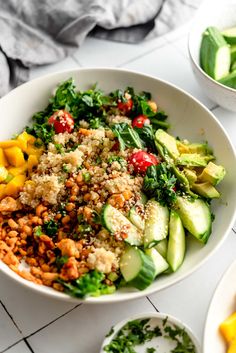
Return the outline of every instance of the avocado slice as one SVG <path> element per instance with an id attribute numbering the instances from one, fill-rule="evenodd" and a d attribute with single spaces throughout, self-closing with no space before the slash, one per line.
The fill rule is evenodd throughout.
<path id="1" fill-rule="evenodd" d="M 204 182 L 208 182 L 215 186 L 216 185 L 223 179 L 226 173 L 225 169 L 223 166 L 214 164 L 213 162 L 209 162 L 205 168 L 203 170 L 198 179 L 200 181 Z"/>
<path id="2" fill-rule="evenodd" d="M 212 154 L 212 150 L 207 143 L 187 143 L 183 141 L 177 141 L 177 146 L 180 153 L 180 154 L 185 153 L 195 153 L 203 155 L 207 155 Z"/>
<path id="3" fill-rule="evenodd" d="M 176 139 L 172 136 L 167 133 L 163 130 L 162 129 L 158 129 L 155 134 L 155 138 L 156 142 L 166 149 L 169 155 L 174 159 L 176 159 L 180 154 L 177 147 Z"/>
<path id="4" fill-rule="evenodd" d="M 213 198 L 219 198 L 220 196 L 220 194 L 212 184 L 208 182 L 203 182 L 205 183 L 196 183 L 191 186 L 192 190 L 199 194 L 201 196 L 212 199 Z"/>
<path id="5" fill-rule="evenodd" d="M 204 156 L 197 153 L 182 153 L 176 160 L 176 164 L 179 165 L 193 167 L 203 167 L 207 166 L 208 161 L 215 158 L 211 155 Z"/>
<path id="6" fill-rule="evenodd" d="M 190 185 L 190 186 L 196 182 L 197 180 L 197 175 L 195 171 L 187 168 L 184 168 L 183 172 L 186 177 L 187 178 Z"/>

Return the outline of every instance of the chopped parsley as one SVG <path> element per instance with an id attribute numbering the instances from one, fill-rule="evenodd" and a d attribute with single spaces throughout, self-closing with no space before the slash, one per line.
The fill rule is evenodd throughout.
<path id="1" fill-rule="evenodd" d="M 156 166 L 151 166 L 147 168 L 146 174 L 144 178 L 143 187 L 143 191 L 151 198 L 153 197 L 163 205 L 171 205 L 176 200 L 176 196 L 175 187 L 177 180 L 175 176 L 170 169 L 170 168 L 166 162 L 163 162 Z"/>
<path id="2" fill-rule="evenodd" d="M 44 223 L 43 228 L 45 232 L 48 236 L 52 236 L 56 235 L 56 234 L 58 230 L 58 225 L 55 220 L 52 219 Z"/>
<path id="3" fill-rule="evenodd" d="M 40 226 L 36 226 L 38 227 L 35 227 L 34 231 L 34 235 L 38 237 L 39 237 L 43 234 L 42 227 Z"/>
<path id="4" fill-rule="evenodd" d="M 83 176 L 83 180 L 86 182 L 89 182 L 91 178 L 91 176 L 89 172 L 85 172 L 81 175 Z"/>
<path id="5" fill-rule="evenodd" d="M 167 318 L 163 320 L 163 321 L 161 326 L 150 327 L 149 323 L 150 319 L 139 319 L 130 321 L 119 330 L 117 334 L 103 349 L 105 352 L 112 353 L 137 353 L 135 347 L 146 343 L 157 337 L 162 337 L 172 341 L 174 348 L 168 353 L 196 353 L 196 349 L 191 339 L 185 330 L 181 328 L 176 325 L 171 326 L 167 325 Z M 146 353 L 153 353 L 157 352 L 158 346 L 156 347 L 150 347 L 146 348 Z M 110 336 L 113 332 L 112 330 L 106 337 Z"/>
<path id="6" fill-rule="evenodd" d="M 60 270 L 63 266 L 65 264 L 68 262 L 69 257 L 65 255 L 66 256 L 57 256 L 55 262 L 56 265 L 58 270 Z"/>

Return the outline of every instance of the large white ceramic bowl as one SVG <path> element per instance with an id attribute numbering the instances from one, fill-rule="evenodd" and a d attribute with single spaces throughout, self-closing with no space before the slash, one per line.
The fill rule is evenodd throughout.
<path id="1" fill-rule="evenodd" d="M 213 148 L 217 159 L 217 163 L 224 165 L 227 171 L 227 175 L 219 187 L 222 197 L 219 201 L 212 202 L 212 211 L 215 215 L 212 234 L 207 245 L 203 246 L 194 239 L 189 240 L 185 261 L 182 266 L 176 273 L 160 277 L 149 287 L 143 291 L 125 288 L 113 294 L 99 297 L 86 299 L 86 303 L 100 303 L 121 301 L 138 298 L 171 286 L 189 275 L 205 262 L 208 258 L 220 245 L 226 237 L 233 224 L 235 213 L 236 190 L 235 186 L 236 174 L 236 157 L 232 144 L 223 128 L 211 112 L 205 108 L 202 104 L 182 90 L 164 81 L 138 73 L 117 69 L 81 69 L 57 73 L 39 78 L 25 84 L 12 91 L 0 100 L 1 124 L 0 139 L 5 139 L 20 131 L 28 124 L 33 113 L 44 108 L 47 104 L 48 100 L 56 86 L 63 80 L 73 77 L 78 87 L 83 90 L 88 88 L 96 82 L 100 88 L 107 92 L 120 88 L 124 88 L 132 85 L 136 91 L 150 91 L 158 105 L 168 113 L 171 131 L 174 135 L 194 141 L 208 141 Z M 17 284 L 21 284 L 38 292 L 56 299 L 78 302 L 78 300 L 47 287 L 34 284 L 23 279 L 10 270 L 4 263 L 0 262 L 0 269 L 10 278 L 15 279 L 17 288 Z"/>
<path id="2" fill-rule="evenodd" d="M 221 106 L 229 110 L 236 112 L 236 90 L 221 84 L 210 77 L 201 69 L 199 60 L 200 56 L 200 49 L 202 34 L 208 26 L 215 26 L 221 30 L 227 28 L 236 27 L 236 2 L 233 0 L 217 1 L 209 0 L 204 2 L 203 6 L 199 10 L 193 22 L 192 27 L 189 33 L 188 46 L 190 60 L 193 72 L 196 78 L 196 79 L 206 95 L 212 100 Z"/>

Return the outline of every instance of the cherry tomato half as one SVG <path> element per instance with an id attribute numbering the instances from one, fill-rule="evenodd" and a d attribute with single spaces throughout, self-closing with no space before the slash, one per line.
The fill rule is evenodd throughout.
<path id="1" fill-rule="evenodd" d="M 159 161 L 155 155 L 154 157 L 154 155 L 141 150 L 140 151 L 132 153 L 130 157 L 129 158 L 129 162 L 133 167 L 135 172 L 140 173 L 145 173 L 147 168 L 152 165 L 158 165 L 159 163 Z"/>
<path id="2" fill-rule="evenodd" d="M 74 120 L 70 114 L 64 110 L 60 110 L 58 111 L 57 111 L 49 118 L 48 123 L 54 126 L 55 131 L 57 134 L 60 133 L 69 132 L 69 133 L 73 131 L 74 127 Z"/>
<path id="3" fill-rule="evenodd" d="M 136 117 L 135 117 L 132 122 L 132 126 L 135 127 L 139 128 L 143 128 L 143 126 L 150 125 L 150 121 L 148 117 L 144 115 L 140 115 Z"/>
<path id="4" fill-rule="evenodd" d="M 119 110 L 125 114 L 128 114 L 131 110 L 133 106 L 133 102 L 132 99 L 129 99 L 125 102 L 118 101 L 117 106 Z"/>

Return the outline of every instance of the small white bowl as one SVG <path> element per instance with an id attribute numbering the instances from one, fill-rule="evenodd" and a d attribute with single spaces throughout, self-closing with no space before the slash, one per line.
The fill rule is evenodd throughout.
<path id="1" fill-rule="evenodd" d="M 218 2 L 214 1 L 207 1 L 199 10 L 193 22 L 193 26 L 189 33 L 188 44 L 189 55 L 193 72 L 199 84 L 207 96 L 212 100 L 224 108 L 236 112 L 236 89 L 231 88 L 221 84 L 213 79 L 202 70 L 199 63 L 201 39 L 202 39 L 202 34 L 208 26 L 214 26 L 221 30 L 230 27 L 236 26 L 236 2 L 233 0 L 227 0 Z"/>
<path id="2" fill-rule="evenodd" d="M 100 352 L 101 353 L 105 353 L 104 347 L 109 344 L 119 331 L 123 327 L 130 321 L 137 320 L 150 319 L 149 323 L 151 327 L 159 326 L 163 333 L 163 321 L 167 320 L 167 325 L 172 327 L 177 326 L 184 330 L 189 336 L 193 343 L 195 347 L 196 353 L 201 353 L 200 345 L 198 341 L 189 327 L 178 319 L 168 314 L 160 313 L 144 313 L 142 314 L 138 314 L 134 316 L 125 319 L 118 323 L 113 327 L 112 334 L 104 339 Z M 148 347 L 152 347 L 156 348 L 159 353 L 164 353 L 169 352 L 175 347 L 175 343 L 171 340 L 162 336 L 160 337 L 155 337 L 148 342 L 142 345 L 135 347 L 135 350 L 139 353 L 146 353 Z"/>

